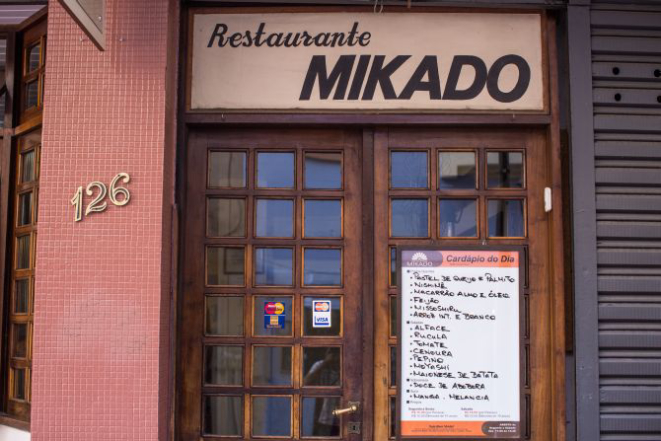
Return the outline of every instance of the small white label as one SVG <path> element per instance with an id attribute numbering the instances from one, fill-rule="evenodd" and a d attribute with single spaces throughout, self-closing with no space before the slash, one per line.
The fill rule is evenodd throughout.
<path id="1" fill-rule="evenodd" d="M 313 312 L 313 328 L 331 328 L 331 300 L 312 300 Z"/>

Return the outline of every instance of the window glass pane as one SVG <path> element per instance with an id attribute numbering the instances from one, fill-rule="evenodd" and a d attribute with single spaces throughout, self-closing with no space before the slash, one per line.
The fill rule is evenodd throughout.
<path id="1" fill-rule="evenodd" d="M 391 438 L 395 438 L 396 436 L 396 397 L 390 397 L 389 402 L 390 400 L 390 433 L 389 437 Z"/>
<path id="2" fill-rule="evenodd" d="M 305 168 L 304 187 L 308 189 L 340 189 L 342 185 L 342 154 L 338 152 L 336 153 L 327 153 L 307 152 L 305 155 Z"/>
<path id="3" fill-rule="evenodd" d="M 253 362 L 252 366 L 253 374 L 252 380 L 254 386 L 290 386 L 292 383 L 292 346 L 283 347 L 275 346 L 253 346 Z"/>
<path id="4" fill-rule="evenodd" d="M 244 331 L 244 297 L 228 297 L 208 296 L 206 299 L 206 335 L 243 335 Z"/>
<path id="5" fill-rule="evenodd" d="M 236 396 L 206 396 L 204 402 L 204 434 L 223 436 L 241 436 L 243 425 L 243 406 L 242 397 Z"/>
<path id="6" fill-rule="evenodd" d="M 13 348 L 12 353 L 12 357 L 19 358 L 27 358 L 27 344 L 28 324 L 15 324 L 12 326 Z"/>
<path id="7" fill-rule="evenodd" d="M 476 164 L 474 152 L 439 152 L 439 189 L 472 189 L 476 188 Z"/>
<path id="8" fill-rule="evenodd" d="M 293 250 L 290 248 L 256 248 L 255 253 L 255 285 L 291 286 L 293 283 Z"/>
<path id="9" fill-rule="evenodd" d="M 23 314 L 28 313 L 30 279 L 19 279 L 15 281 L 14 314 Z"/>
<path id="10" fill-rule="evenodd" d="M 0 93 L 0 129 L 4 128 L 4 117 L 5 113 L 6 97 L 7 93 Z"/>
<path id="11" fill-rule="evenodd" d="M 487 166 L 488 188 L 523 188 L 523 175 L 524 177 L 523 152 L 487 152 Z"/>
<path id="12" fill-rule="evenodd" d="M 207 225 L 207 235 L 211 237 L 245 237 L 245 199 L 228 199 L 208 198 Z"/>
<path id="13" fill-rule="evenodd" d="M 428 163 L 427 152 L 413 152 L 393 151 L 390 155 L 391 164 L 390 173 L 390 184 L 391 188 L 428 188 Z"/>
<path id="14" fill-rule="evenodd" d="M 21 154 L 21 181 L 22 183 L 34 181 L 35 177 L 35 150 L 32 150 L 25 153 Z"/>
<path id="15" fill-rule="evenodd" d="M 294 204 L 293 200 L 281 199 L 258 199 L 256 202 L 256 213 L 255 217 L 256 227 L 256 237 L 277 237 L 290 238 L 294 236 L 293 220 Z"/>
<path id="16" fill-rule="evenodd" d="M 398 332 L 397 325 L 397 317 L 398 313 L 397 308 L 397 299 L 395 296 L 390 296 L 390 337 L 396 337 Z"/>
<path id="17" fill-rule="evenodd" d="M 26 269 L 30 267 L 30 235 L 23 236 L 17 237 L 16 242 L 16 269 Z"/>
<path id="18" fill-rule="evenodd" d="M 219 385 L 243 385 L 243 347 L 239 346 L 206 346 L 205 357 L 206 364 L 205 367 L 205 383 Z"/>
<path id="19" fill-rule="evenodd" d="M 38 79 L 30 82 L 25 85 L 25 97 L 26 103 L 25 108 L 27 109 L 38 105 L 39 85 Z"/>
<path id="20" fill-rule="evenodd" d="M 13 373 L 13 398 L 19 400 L 26 400 L 26 383 L 27 369 L 12 369 Z"/>
<path id="21" fill-rule="evenodd" d="M 341 353 L 339 347 L 303 347 L 303 386 L 340 386 L 341 370 Z"/>
<path id="22" fill-rule="evenodd" d="M 18 226 L 28 225 L 31 223 L 32 207 L 32 192 L 28 192 L 19 195 L 18 208 L 18 217 L 17 222 Z"/>
<path id="23" fill-rule="evenodd" d="M 292 301 L 292 297 L 283 296 L 277 297 L 273 296 L 265 297 L 254 297 L 254 309 L 253 313 L 254 321 L 254 329 L 253 331 L 255 336 L 292 336 L 292 320 L 293 314 Z"/>
<path id="24" fill-rule="evenodd" d="M 493 199 L 488 201 L 488 228 L 490 237 L 523 237 L 525 234 L 525 222 L 523 204 L 523 200 L 517 199 Z"/>
<path id="25" fill-rule="evenodd" d="M 390 346 L 390 387 L 396 387 L 397 379 L 397 348 L 394 346 Z"/>
<path id="26" fill-rule="evenodd" d="M 324 249 L 306 248 L 304 251 L 304 285 L 331 286 L 337 286 L 341 285 L 341 249 Z"/>
<path id="27" fill-rule="evenodd" d="M 207 247 L 207 285 L 244 285 L 244 257 L 245 252 L 244 248 L 216 247 Z"/>
<path id="28" fill-rule="evenodd" d="M 291 437 L 291 422 L 292 418 L 291 401 L 291 397 L 273 396 L 254 396 L 252 400 L 253 419 L 252 424 L 252 436 L 259 436 Z"/>
<path id="29" fill-rule="evenodd" d="M 391 246 L 390 251 L 390 286 L 397 286 L 397 249 Z"/>
<path id="30" fill-rule="evenodd" d="M 393 199 L 391 202 L 391 237 L 428 237 L 428 201 L 425 199 Z"/>
<path id="31" fill-rule="evenodd" d="M 342 206 L 341 200 L 305 200 L 304 212 L 305 214 L 305 238 L 319 237 L 324 238 L 341 237 L 342 215 Z"/>
<path id="32" fill-rule="evenodd" d="M 439 202 L 439 237 L 477 237 L 477 225 L 476 200 L 470 199 L 441 199 Z"/>
<path id="33" fill-rule="evenodd" d="M 303 325 L 303 334 L 306 336 L 339 336 L 341 332 L 341 299 L 338 297 L 304 297 Z"/>
<path id="34" fill-rule="evenodd" d="M 40 64 L 40 52 L 41 44 L 39 43 L 29 48 L 28 48 L 26 57 L 27 61 L 27 73 L 33 72 L 35 70 L 39 68 Z"/>
<path id="35" fill-rule="evenodd" d="M 341 404 L 340 397 L 304 397 L 302 400 L 302 416 L 301 435 L 304 437 L 340 437 L 340 419 L 332 414 L 333 410 L 341 408 Z"/>
<path id="36" fill-rule="evenodd" d="M 294 177 L 295 157 L 294 153 L 285 152 L 273 153 L 261 152 L 257 154 L 257 186 L 263 188 L 294 188 Z"/>
<path id="37" fill-rule="evenodd" d="M 246 152 L 223 152 L 213 151 L 209 153 L 208 178 L 208 187 L 242 188 L 246 186 Z"/>

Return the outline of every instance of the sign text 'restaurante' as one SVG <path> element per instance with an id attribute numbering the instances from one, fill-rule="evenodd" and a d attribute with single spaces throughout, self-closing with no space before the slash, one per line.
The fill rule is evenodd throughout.
<path id="1" fill-rule="evenodd" d="M 389 14 L 386 19 L 367 14 L 271 14 L 256 16 L 234 14 L 230 15 L 196 15 L 195 20 L 193 67 L 192 108 L 295 108 L 334 109 L 370 108 L 483 109 L 487 110 L 512 109 L 541 110 L 541 54 L 538 16 L 530 14 Z M 464 32 L 475 28 L 475 32 L 447 33 L 456 28 L 457 20 L 466 22 Z M 214 89 L 222 88 L 225 93 L 214 93 L 204 79 L 215 76 Z M 405 29 L 414 15 L 422 21 L 416 29 Z M 455 18 L 453 23 L 444 23 L 447 18 Z M 395 23 L 391 18 L 400 18 L 401 23 Z M 504 26 L 510 18 L 514 23 Z"/>

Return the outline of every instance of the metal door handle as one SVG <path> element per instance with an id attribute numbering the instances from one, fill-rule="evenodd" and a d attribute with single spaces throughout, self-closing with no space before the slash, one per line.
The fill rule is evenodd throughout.
<path id="1" fill-rule="evenodd" d="M 349 414 L 357 412 L 359 409 L 359 404 L 357 403 L 351 402 L 349 403 L 349 407 L 341 409 L 336 409 L 332 411 L 333 416 L 337 416 L 345 414 Z"/>

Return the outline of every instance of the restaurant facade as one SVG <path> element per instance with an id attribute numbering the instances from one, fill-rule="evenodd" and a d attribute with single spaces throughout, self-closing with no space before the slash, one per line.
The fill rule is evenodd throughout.
<path id="1" fill-rule="evenodd" d="M 4 113 L 0 143 L 0 270 L 3 279 L 0 440 L 389 440 L 497 439 L 549 441 L 661 440 L 661 3 L 653 1 L 266 1 L 64 0 L 0 4 L 0 40 L 5 48 L 0 74 L 0 106 Z"/>

